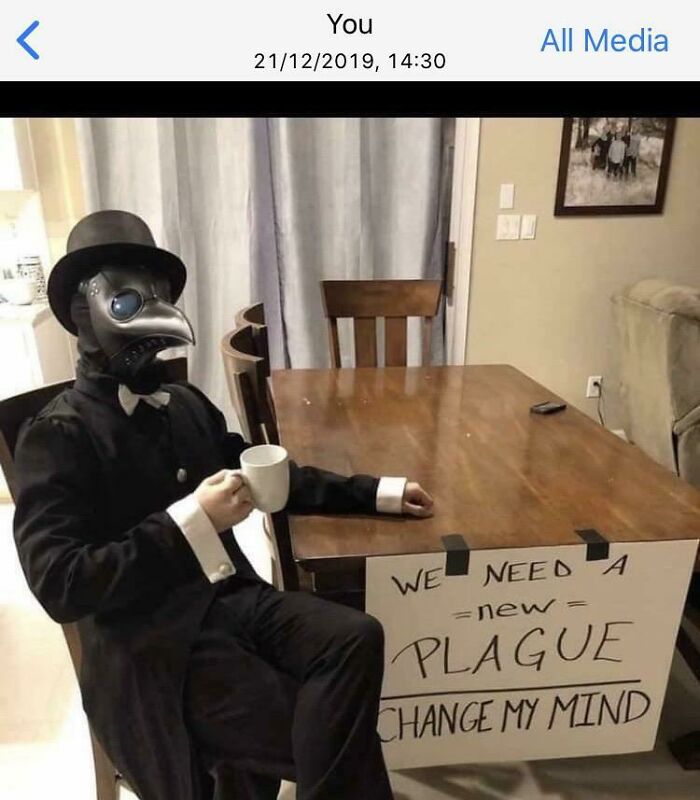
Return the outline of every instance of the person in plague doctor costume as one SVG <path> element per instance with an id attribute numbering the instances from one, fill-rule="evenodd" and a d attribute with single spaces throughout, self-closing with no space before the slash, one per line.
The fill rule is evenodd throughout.
<path id="1" fill-rule="evenodd" d="M 376 729 L 383 663 L 382 626 L 369 615 L 299 592 L 281 593 L 257 576 L 230 530 L 253 509 L 249 490 L 233 471 L 247 445 L 239 434 L 227 432 L 223 414 L 190 383 L 164 384 L 156 352 L 195 341 L 189 321 L 175 305 L 185 285 L 186 268 L 177 256 L 158 247 L 143 220 L 124 211 L 101 211 L 80 220 L 69 236 L 66 255 L 54 266 L 48 286 L 51 308 L 63 326 L 78 337 L 77 381 L 24 426 L 15 452 L 19 491 L 13 528 L 21 564 L 31 590 L 54 621 L 78 623 L 83 651 L 80 685 L 84 709 L 105 750 L 141 800 L 209 800 L 222 795 L 216 777 L 229 769 L 228 800 L 274 800 L 282 777 L 297 782 L 297 800 L 388 800 L 392 795 Z M 399 478 L 347 477 L 291 462 L 288 510 L 294 513 L 405 513 L 423 517 L 431 513 L 432 500 L 420 486 Z"/>

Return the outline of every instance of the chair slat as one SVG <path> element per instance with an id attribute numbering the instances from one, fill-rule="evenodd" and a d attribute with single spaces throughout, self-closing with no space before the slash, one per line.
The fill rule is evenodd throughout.
<path id="1" fill-rule="evenodd" d="M 385 320 L 385 366 L 405 366 L 407 362 L 407 317 L 387 317 Z"/>
<path id="2" fill-rule="evenodd" d="M 377 367 L 376 319 L 372 318 L 360 318 L 354 320 L 355 361 L 357 367 Z"/>
<path id="3" fill-rule="evenodd" d="M 265 436 L 258 416 L 255 395 L 249 375 L 245 372 L 233 373 L 233 386 L 236 399 L 235 405 L 241 425 L 244 438 L 252 444 L 265 444 Z"/>
<path id="4" fill-rule="evenodd" d="M 424 318 L 422 330 L 422 366 L 431 366 L 432 331 L 433 329 L 433 318 Z"/>
<path id="5" fill-rule="evenodd" d="M 329 336 L 332 366 L 338 369 L 341 365 L 340 350 L 338 332 L 337 319 L 333 318 L 328 320 Z"/>

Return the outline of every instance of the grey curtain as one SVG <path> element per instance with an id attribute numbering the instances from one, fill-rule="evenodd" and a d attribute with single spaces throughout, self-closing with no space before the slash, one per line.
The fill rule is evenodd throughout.
<path id="1" fill-rule="evenodd" d="M 190 273 L 182 304 L 194 327 L 198 343 L 191 354 L 191 377 L 233 420 L 218 348 L 223 334 L 232 328 L 235 311 L 253 301 L 265 301 L 274 367 L 307 367 L 328 365 L 328 347 L 318 281 L 323 278 L 441 278 L 448 216 L 452 121 L 434 119 L 107 119 L 77 119 L 87 209 L 122 208 L 139 214 L 149 223 L 159 244 L 180 254 Z M 420 356 L 416 325 L 409 346 L 409 360 L 416 364 Z M 442 358 L 441 324 L 436 326 L 434 356 Z M 351 346 L 344 350 L 344 359 L 351 358 Z"/>
<path id="2" fill-rule="evenodd" d="M 328 366 L 329 352 L 319 284 L 320 279 L 441 278 L 448 224 L 452 151 L 453 121 L 436 119 L 259 119 L 253 120 L 255 171 L 253 215 L 254 247 L 251 278 L 252 295 L 264 301 L 271 330 L 273 366 L 298 368 Z M 409 347 L 409 363 L 420 362 L 419 322 L 413 321 Z M 341 327 L 342 361 L 350 364 L 353 355 L 349 326 Z M 434 359 L 443 360 L 442 322 L 435 326 Z"/>

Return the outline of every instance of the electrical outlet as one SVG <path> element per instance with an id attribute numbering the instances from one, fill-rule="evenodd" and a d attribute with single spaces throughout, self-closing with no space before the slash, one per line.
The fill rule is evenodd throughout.
<path id="1" fill-rule="evenodd" d="M 587 381 L 586 398 L 596 398 L 600 397 L 603 379 L 602 376 L 589 376 Z"/>

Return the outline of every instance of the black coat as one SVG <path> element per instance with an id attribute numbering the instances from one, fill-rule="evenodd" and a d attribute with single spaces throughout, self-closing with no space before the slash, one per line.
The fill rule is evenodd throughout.
<path id="1" fill-rule="evenodd" d="M 193 385 L 170 384 L 171 402 L 160 411 L 141 404 L 131 418 L 118 405 L 116 382 L 106 377 L 79 375 L 74 387 L 65 391 L 24 427 L 16 451 L 18 490 L 15 518 L 15 536 L 21 564 L 31 590 L 49 615 L 58 622 L 78 621 L 83 653 L 80 686 L 85 712 L 111 759 L 146 800 L 199 800 L 206 793 L 199 784 L 197 758 L 188 735 L 182 698 L 188 655 L 209 606 L 225 585 L 210 583 L 181 531 L 164 509 L 196 488 L 203 478 L 225 467 L 238 468 L 240 453 L 248 446 L 239 435 L 227 433 L 224 417 Z M 289 512 L 306 513 L 317 511 L 373 513 L 378 479 L 367 476 L 344 477 L 292 463 Z M 220 536 L 238 572 L 224 583 L 259 580 L 237 544 L 231 530 Z M 186 469 L 186 483 L 178 483 L 177 471 Z"/>

